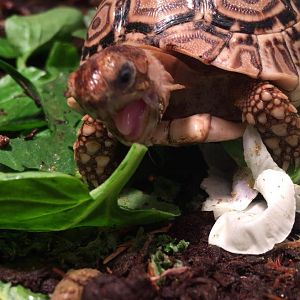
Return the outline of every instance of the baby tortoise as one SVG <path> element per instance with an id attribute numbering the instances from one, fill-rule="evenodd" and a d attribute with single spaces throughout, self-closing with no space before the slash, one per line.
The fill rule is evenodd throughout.
<path id="1" fill-rule="evenodd" d="M 178 146 L 186 144 L 221 141 L 238 138 L 243 134 L 246 124 L 251 124 L 257 128 L 276 161 L 285 169 L 291 166 L 300 166 L 300 119 L 296 108 L 300 103 L 299 85 L 300 39 L 300 1 L 270 0 L 152 0 L 104 0 L 100 4 L 89 28 L 79 69 L 70 75 L 67 94 L 73 106 L 78 106 L 91 117 L 84 117 L 100 131 L 92 136 L 92 141 L 104 145 L 106 140 L 112 144 L 116 143 L 107 130 L 118 140 L 127 145 L 136 142 L 148 145 L 165 145 Z M 85 123 L 79 135 L 83 148 L 75 144 L 75 156 L 84 177 L 89 173 L 87 165 L 94 154 L 89 154 L 87 145 L 89 138 L 84 133 Z M 96 182 L 111 167 L 110 153 L 105 155 L 106 145 L 96 154 L 106 158 L 106 165 L 101 158 L 92 175 Z"/>

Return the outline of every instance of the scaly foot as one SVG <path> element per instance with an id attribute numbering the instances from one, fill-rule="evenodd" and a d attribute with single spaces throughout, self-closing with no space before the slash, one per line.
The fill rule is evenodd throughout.
<path id="1" fill-rule="evenodd" d="M 77 164 L 80 173 L 83 177 L 84 181 L 88 183 L 90 187 L 95 187 L 99 185 L 107 179 L 111 175 L 118 165 L 120 161 L 120 159 L 117 154 L 118 150 L 118 142 L 111 136 L 102 122 L 95 120 L 86 114 L 83 118 L 83 123 L 77 135 L 78 137 L 73 147 L 75 160 Z"/>
<path id="2" fill-rule="evenodd" d="M 300 163 L 300 118 L 296 108 L 291 103 L 288 97 L 275 86 L 268 82 L 260 82 L 253 85 L 244 99 L 239 100 L 236 104 L 243 111 L 243 120 L 257 127 L 266 145 L 272 152 L 274 160 L 286 170 L 291 166 L 299 167 Z"/>

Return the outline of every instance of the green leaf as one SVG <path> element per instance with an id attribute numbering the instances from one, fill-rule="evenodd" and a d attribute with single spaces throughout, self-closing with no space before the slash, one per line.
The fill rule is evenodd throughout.
<path id="1" fill-rule="evenodd" d="M 244 153 L 242 139 L 238 139 L 234 140 L 231 140 L 223 142 L 222 143 L 223 146 L 225 150 L 232 158 L 237 164 L 237 165 L 241 167 L 245 167 L 246 165 L 246 163 L 244 159 Z"/>
<path id="2" fill-rule="evenodd" d="M 4 61 L 0 59 L 0 68 L 13 78 L 22 88 L 26 95 L 32 98 L 35 102 L 37 106 L 40 106 L 40 97 L 39 93 L 34 85 L 29 79 L 25 77 L 13 67 Z"/>
<path id="3" fill-rule="evenodd" d="M 150 257 L 150 263 L 153 271 L 156 276 L 160 275 L 166 270 L 170 268 L 174 268 L 183 266 L 182 262 L 170 256 L 176 253 L 186 250 L 190 243 L 184 240 L 180 240 L 179 242 L 175 239 L 165 234 L 163 234 L 156 237 L 150 246 L 149 250 L 151 254 Z"/>
<path id="4" fill-rule="evenodd" d="M 63 172 L 69 174 L 74 174 L 76 172 L 72 149 L 65 142 L 63 133 L 51 134 L 48 131 L 48 134 L 43 133 L 34 137 L 33 140 L 27 140 L 20 138 L 11 139 L 9 146 L 0 151 L 0 164 L 4 165 L 16 171 L 22 171 L 30 169 L 45 171 L 52 171 Z M 68 143 L 72 144 L 73 140 Z"/>
<path id="5" fill-rule="evenodd" d="M 154 208 L 157 205 L 152 206 L 152 201 L 146 210 L 145 208 L 135 210 L 131 205 L 119 207 L 118 202 L 118 198 L 125 185 L 135 172 L 143 157 L 147 150 L 145 146 L 137 144 L 133 144 L 128 153 L 117 169 L 115 171 L 105 182 L 90 193 L 95 202 L 94 206 L 99 208 L 90 211 L 89 213 L 88 209 L 85 213 L 88 217 L 87 221 L 83 221 L 81 222 L 87 226 L 97 226 L 94 220 L 95 216 L 94 212 L 99 211 L 104 211 L 106 215 L 102 216 L 102 226 L 108 226 L 108 224 L 116 226 L 122 226 L 151 223 L 174 218 L 174 217 L 180 215 L 179 210 L 174 211 L 174 206 L 169 206 L 170 210 L 162 210 Z M 137 201 L 134 198 L 132 202 Z M 138 208 L 136 204 L 134 208 Z M 130 197 L 127 193 L 128 199 Z"/>
<path id="6" fill-rule="evenodd" d="M 85 27 L 85 28 L 75 30 L 72 34 L 73 37 L 76 37 L 84 40 L 86 37 L 87 33 L 87 29 L 91 23 L 94 16 L 96 12 L 96 10 L 94 9 L 89 9 L 87 13 L 84 15 L 83 19 Z"/>
<path id="7" fill-rule="evenodd" d="M 120 196 L 118 200 L 118 204 L 121 208 L 129 210 L 137 210 L 148 209 L 149 205 L 154 208 L 158 210 L 171 212 L 176 215 L 179 215 L 180 213 L 177 206 L 174 205 L 166 202 L 157 200 L 157 199 L 158 198 L 153 195 L 146 194 L 139 190 L 133 189 L 125 189 L 120 195 Z"/>
<path id="8" fill-rule="evenodd" d="M 0 281 L 0 299 L 3 300 L 23 300 L 27 299 L 34 300 L 46 300 L 50 298 L 46 295 L 45 295 L 38 293 L 34 293 L 20 285 L 14 286 L 11 285 L 11 283 L 5 283 Z"/>
<path id="9" fill-rule="evenodd" d="M 43 118 L 42 110 L 36 107 L 34 103 L 31 98 L 27 97 L 18 96 L 12 99 L 6 99 L 0 100 L 0 131 L 15 131 L 28 130 L 43 127 L 47 124 Z"/>
<path id="10" fill-rule="evenodd" d="M 172 202 L 176 197 L 177 196 L 180 189 L 180 184 L 176 183 L 175 182 L 163 177 L 157 177 L 154 182 L 154 188 L 153 195 L 157 196 L 158 198 L 168 202 Z"/>
<path id="11" fill-rule="evenodd" d="M 90 9 L 86 12 L 88 13 L 84 15 L 83 19 L 85 27 L 88 28 L 91 23 L 93 18 L 94 18 L 96 11 L 95 7 L 94 9 Z"/>
<path id="12" fill-rule="evenodd" d="M 13 16 L 5 20 L 5 30 L 9 43 L 14 46 L 21 55 L 21 63 L 25 64 L 27 59 L 34 51 L 54 38 L 64 38 L 69 35 L 77 29 L 83 28 L 83 17 L 80 11 L 73 8 L 61 7 L 59 8 L 55 8 L 39 14 L 28 16 Z"/>
<path id="13" fill-rule="evenodd" d="M 245 167 L 246 165 L 244 158 L 244 154 L 243 145 L 241 139 L 237 139 L 237 140 L 222 142 L 222 144 L 227 153 L 233 158 L 239 167 Z M 300 183 L 300 168 L 294 169 L 296 168 L 291 168 L 287 171 L 288 175 L 292 178 L 293 183 L 298 184 Z"/>
<path id="14" fill-rule="evenodd" d="M 298 184 L 300 184 L 300 168 L 296 168 L 298 169 L 292 169 L 288 170 L 287 174 L 288 172 L 288 174 L 291 178 L 293 182 L 293 183 Z"/>
<path id="15" fill-rule="evenodd" d="M 77 29 L 79 30 L 75 30 L 72 34 L 72 36 L 77 38 L 82 39 L 84 40 L 86 37 L 87 33 L 87 29 Z"/>
<path id="16" fill-rule="evenodd" d="M 14 76 L 16 80 L 12 77 L 8 75 L 1 78 L 0 81 L 0 131 L 11 131 L 28 130 L 45 126 L 46 123 L 43 117 L 42 111 L 30 97 L 25 95 L 24 91 L 18 83 L 19 79 L 22 80 L 22 85 L 26 86 L 26 90 L 29 94 L 34 96 L 40 105 L 40 96 L 37 90 L 33 85 L 38 83 L 38 82 L 45 74 L 45 72 L 34 68 L 27 68 L 23 70 L 21 74 L 14 69 L 14 72 L 10 72 L 10 68 L 6 69 L 6 70 Z M 33 81 L 28 83 L 29 79 Z"/>
<path id="17" fill-rule="evenodd" d="M 8 59 L 16 58 L 18 56 L 18 52 L 17 51 L 9 42 L 6 38 L 0 38 L 0 57 L 2 57 Z"/>
<path id="18" fill-rule="evenodd" d="M 46 62 L 46 69 L 52 72 L 57 72 L 57 70 L 70 72 L 74 70 L 78 65 L 80 60 L 77 50 L 73 45 L 69 43 L 55 42 L 49 54 L 48 58 Z"/>
<path id="19" fill-rule="evenodd" d="M 134 144 L 123 161 L 111 176 L 100 186 L 89 193 L 85 184 L 75 177 L 60 173 L 36 172 L 12 173 L 0 173 L 0 204 L 1 208 L 0 213 L 0 229 L 12 229 L 34 231 L 54 231 L 85 226 L 109 227 L 116 226 L 127 226 L 133 224 L 142 224 L 160 221 L 173 218 L 178 215 L 178 211 L 174 212 L 173 208 L 169 211 L 164 211 L 156 209 L 149 204 L 148 208 L 136 209 L 121 207 L 118 206 L 118 197 L 120 192 L 135 171 L 147 150 L 145 146 Z"/>
<path id="20" fill-rule="evenodd" d="M 75 174 L 76 170 L 75 164 L 73 156 L 72 146 L 76 138 L 76 126 L 81 117 L 78 113 L 72 110 L 68 107 L 64 96 L 64 92 L 66 83 L 66 75 L 62 74 L 53 81 L 42 86 L 41 91 L 42 96 L 41 103 L 44 113 L 47 119 L 50 132 L 36 135 L 32 140 L 25 140 L 22 138 L 11 139 L 9 147 L 0 150 L 0 164 L 4 165 L 16 171 L 23 171 L 27 169 L 36 170 L 63 172 L 69 174 Z M 11 99 L 12 106 L 11 119 L 16 118 L 16 120 L 11 126 L 18 124 L 18 115 L 13 115 L 13 110 L 18 104 L 15 99 Z M 16 107 L 16 112 L 22 118 L 22 113 Z M 5 109 L 8 110 L 10 106 L 6 104 Z M 22 103 L 24 109 L 25 102 Z M 33 109 L 29 112 L 33 113 Z"/>

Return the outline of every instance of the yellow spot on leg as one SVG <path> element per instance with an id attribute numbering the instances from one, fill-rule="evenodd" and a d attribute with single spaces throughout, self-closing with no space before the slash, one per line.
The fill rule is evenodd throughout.
<path id="1" fill-rule="evenodd" d="M 252 125 L 255 125 L 255 120 L 252 114 L 251 113 L 247 113 L 245 117 L 246 117 L 247 122 Z"/>
<path id="2" fill-rule="evenodd" d="M 284 119 L 285 115 L 285 112 L 284 107 L 280 106 L 281 107 L 276 107 L 271 110 L 271 115 L 277 119 Z"/>

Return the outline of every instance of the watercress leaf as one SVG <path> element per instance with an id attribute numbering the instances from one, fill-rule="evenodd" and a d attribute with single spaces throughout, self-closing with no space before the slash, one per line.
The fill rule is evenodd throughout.
<path id="1" fill-rule="evenodd" d="M 51 72 L 55 72 L 58 70 L 65 71 L 69 72 L 73 70 L 77 67 L 80 60 L 80 58 L 76 48 L 71 44 L 70 43 L 56 42 L 55 42 L 52 47 L 46 62 L 46 69 Z"/>
<path id="2" fill-rule="evenodd" d="M 18 53 L 16 49 L 9 43 L 8 39 L 4 38 L 0 38 L 0 57 L 2 57 L 8 59 L 16 58 L 18 55 Z"/>
<path id="3" fill-rule="evenodd" d="M 47 119 L 48 126 L 51 130 L 45 135 L 38 134 L 31 140 L 26 140 L 22 138 L 11 139 L 9 146 L 0 150 L 0 164 L 8 167 L 16 171 L 23 171 L 27 169 L 50 171 L 57 171 L 69 174 L 75 174 L 76 170 L 75 163 L 73 157 L 72 146 L 76 138 L 75 128 L 81 117 L 78 113 L 70 109 L 67 105 L 64 95 L 66 80 L 66 74 L 60 74 L 55 80 L 42 86 L 41 91 L 41 104 Z M 10 126 L 17 126 L 18 119 L 15 125 L 13 124 Z"/>
<path id="4" fill-rule="evenodd" d="M 80 11 L 74 8 L 60 7 L 59 8 L 55 8 L 42 13 L 28 16 L 12 16 L 5 21 L 5 29 L 6 35 L 9 41 L 21 54 L 23 61 L 24 62 L 34 51 L 54 38 L 63 38 L 71 34 L 75 30 L 83 27 L 83 17 Z"/>
<path id="5" fill-rule="evenodd" d="M 20 138 L 11 139 L 8 147 L 6 147 L 0 151 L 0 164 L 4 165 L 16 171 L 23 171 L 27 169 L 32 169 L 44 171 L 54 171 L 63 172 L 69 174 L 75 174 L 76 170 L 71 147 L 68 147 L 64 142 L 64 135 L 51 134 L 48 136 L 36 136 L 31 140 L 27 140 Z"/>
<path id="6" fill-rule="evenodd" d="M 50 298 L 46 295 L 45 295 L 38 293 L 34 293 L 20 285 L 14 286 L 13 287 L 11 283 L 5 283 L 0 281 L 0 299 L 3 300 L 22 300 L 26 299 L 35 300 L 46 300 Z"/>

